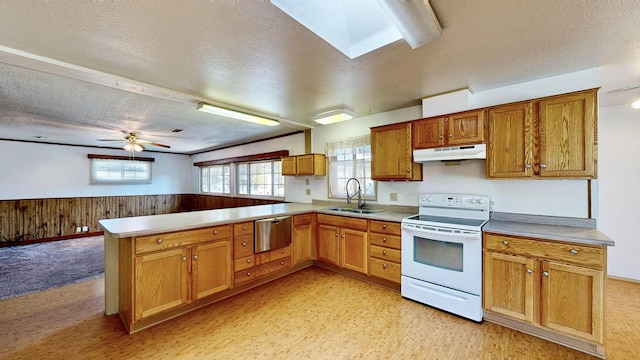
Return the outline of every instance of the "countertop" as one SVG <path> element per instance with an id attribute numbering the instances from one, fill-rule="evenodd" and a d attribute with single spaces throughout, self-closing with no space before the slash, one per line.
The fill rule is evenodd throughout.
<path id="1" fill-rule="evenodd" d="M 540 239 L 562 241 L 594 245 L 615 246 L 615 242 L 595 228 L 595 220 L 591 219 L 582 219 L 540 216 L 513 214 L 495 214 L 483 227 L 483 232 L 488 232 L 506 235 L 529 237 Z"/>
<path id="2" fill-rule="evenodd" d="M 399 210 L 385 209 L 381 212 L 366 214 L 351 213 L 328 210 L 326 205 L 302 203 L 283 203 L 281 204 L 262 205 L 243 207 L 218 209 L 157 215 L 110 219 L 104 219 L 99 221 L 102 228 L 116 238 L 122 238 L 185 230 L 255 220 L 274 216 L 291 215 L 312 212 L 387 221 L 400 222 L 403 218 L 417 213 L 404 209 Z"/>

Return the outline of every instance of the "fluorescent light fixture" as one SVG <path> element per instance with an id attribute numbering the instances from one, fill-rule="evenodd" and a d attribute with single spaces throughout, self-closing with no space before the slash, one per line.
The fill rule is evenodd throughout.
<path id="1" fill-rule="evenodd" d="M 128 143 L 124 146 L 124 150 L 131 152 L 140 152 L 144 150 L 144 147 L 141 145 L 137 143 L 131 142 L 132 143 Z"/>
<path id="2" fill-rule="evenodd" d="M 328 111 L 318 114 L 313 117 L 314 121 L 323 125 L 349 120 L 353 118 L 353 112 L 347 109 L 342 108 L 340 109 L 336 109 Z"/>
<path id="3" fill-rule="evenodd" d="M 640 109 L 640 99 L 635 100 L 637 101 L 632 102 L 630 106 L 634 109 Z"/>
<path id="4" fill-rule="evenodd" d="M 275 126 L 280 125 L 278 121 L 244 113 L 203 103 L 198 103 L 197 110 L 209 113 L 224 117 L 236 119 L 254 123 L 264 125 L 271 126 Z"/>
<path id="5" fill-rule="evenodd" d="M 428 0 L 399 1 L 397 0 L 377 0 L 378 5 L 381 7 L 398 30 L 413 49 L 442 38 L 442 29 L 436 16 Z"/>

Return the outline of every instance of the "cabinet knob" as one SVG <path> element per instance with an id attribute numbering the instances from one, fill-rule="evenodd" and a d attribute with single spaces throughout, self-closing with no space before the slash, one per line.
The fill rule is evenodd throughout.
<path id="1" fill-rule="evenodd" d="M 543 163 L 544 164 L 540 164 L 540 167 L 543 168 L 547 168 L 547 165 Z"/>
<path id="2" fill-rule="evenodd" d="M 574 255 L 578 254 L 578 251 L 574 249 L 571 249 L 569 252 Z"/>
<path id="3" fill-rule="evenodd" d="M 449 134 L 449 138 L 453 138 L 453 134 Z"/>
<path id="4" fill-rule="evenodd" d="M 504 245 L 509 245 L 509 242 L 505 240 L 502 242 Z"/>
<path id="5" fill-rule="evenodd" d="M 242 227 L 242 230 L 246 230 L 247 229 L 246 225 Z"/>
<path id="6" fill-rule="evenodd" d="M 542 273 L 543 276 L 548 277 L 549 276 L 549 272 L 545 271 Z"/>
<path id="7" fill-rule="evenodd" d="M 157 238 L 157 243 L 160 244 L 162 244 L 163 240 L 164 239 L 160 238 L 158 240 Z"/>
<path id="8" fill-rule="evenodd" d="M 285 251 L 286 250 L 282 249 L 280 251 L 283 255 Z"/>
<path id="9" fill-rule="evenodd" d="M 186 261 L 187 259 L 186 255 L 185 257 L 182 258 L 183 261 Z"/>
<path id="10" fill-rule="evenodd" d="M 382 254 L 384 255 L 382 256 L 386 256 L 387 252 L 386 250 L 383 250 Z"/>
<path id="11" fill-rule="evenodd" d="M 439 139 L 443 139 L 443 136 L 441 135 L 440 134 Z"/>
<path id="12" fill-rule="evenodd" d="M 280 262 L 281 265 L 285 265 L 285 262 L 283 261 Z"/>
<path id="13" fill-rule="evenodd" d="M 246 242 L 242 242 L 242 246 L 247 246 L 247 243 Z"/>
<path id="14" fill-rule="evenodd" d="M 385 243 L 386 243 L 387 239 L 386 237 L 383 237 L 382 241 Z"/>
<path id="15" fill-rule="evenodd" d="M 530 269 L 526 269 L 526 273 L 528 274 L 532 274 L 532 270 Z"/>
<path id="16" fill-rule="evenodd" d="M 339 235 L 340 234 L 336 233 L 335 236 L 338 237 Z"/>
<path id="17" fill-rule="evenodd" d="M 387 265 L 388 264 L 384 263 L 382 265 L 383 269 L 386 269 Z"/>
<path id="18" fill-rule="evenodd" d="M 386 229 L 387 225 L 385 224 L 383 224 L 382 227 L 384 229 Z"/>
<path id="19" fill-rule="evenodd" d="M 251 259 L 247 259 L 246 261 L 247 263 L 251 263 Z"/>
<path id="20" fill-rule="evenodd" d="M 294 237 L 295 235 L 297 238 L 298 234 L 299 233 L 294 233 Z"/>
<path id="21" fill-rule="evenodd" d="M 407 173 L 410 173 L 411 170 L 409 169 L 407 169 Z"/>
<path id="22" fill-rule="evenodd" d="M 528 169 L 530 169 L 532 167 L 531 164 L 525 164 L 525 168 Z"/>
<path id="23" fill-rule="evenodd" d="M 213 233 L 215 235 L 219 234 L 218 233 L 218 230 L 214 230 Z"/>
<path id="24" fill-rule="evenodd" d="M 306 220 L 306 216 L 302 216 L 302 219 L 305 220 Z"/>
<path id="25" fill-rule="evenodd" d="M 251 276 L 251 272 L 247 272 L 247 276 Z"/>
<path id="26" fill-rule="evenodd" d="M 342 238 L 344 239 L 345 237 L 344 233 L 341 237 Z"/>
<path id="27" fill-rule="evenodd" d="M 197 254 L 196 256 L 195 254 L 193 258 L 195 259 L 193 260 L 195 260 L 199 259 L 198 258 Z"/>

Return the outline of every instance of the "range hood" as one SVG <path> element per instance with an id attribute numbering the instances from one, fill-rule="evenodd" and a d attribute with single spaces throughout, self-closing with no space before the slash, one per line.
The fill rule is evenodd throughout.
<path id="1" fill-rule="evenodd" d="M 486 144 L 475 144 L 473 145 L 469 145 L 446 147 L 426 149 L 413 150 L 413 162 L 420 162 L 450 160 L 481 159 L 486 159 Z"/>

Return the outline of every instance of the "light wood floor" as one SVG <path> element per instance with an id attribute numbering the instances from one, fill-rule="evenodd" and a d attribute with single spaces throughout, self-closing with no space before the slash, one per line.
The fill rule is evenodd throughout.
<path id="1" fill-rule="evenodd" d="M 490 323 L 475 323 L 402 298 L 398 293 L 316 267 L 312 267 L 252 290 L 132 335 L 127 335 L 118 317 L 103 315 L 103 280 L 99 279 L 0 302 L 0 359 L 302 359 L 593 359 L 585 354 Z M 606 353 L 609 359 L 640 359 L 640 284 L 609 280 L 607 285 L 608 317 Z"/>

